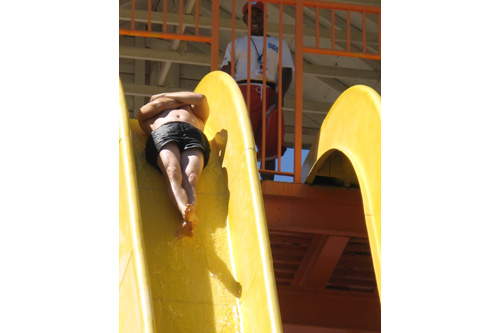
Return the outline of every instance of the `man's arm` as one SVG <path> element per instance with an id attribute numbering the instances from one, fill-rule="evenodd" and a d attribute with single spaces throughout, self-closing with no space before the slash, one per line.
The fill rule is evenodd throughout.
<path id="1" fill-rule="evenodd" d="M 227 46 L 226 47 L 224 58 L 222 63 L 223 65 L 220 70 L 227 73 L 227 74 L 231 75 L 231 48 L 232 42 L 229 42 Z"/>
<path id="2" fill-rule="evenodd" d="M 282 78 L 281 76 L 282 84 L 282 105 L 284 105 L 284 101 L 285 95 L 287 92 L 291 84 L 293 76 L 293 69 L 288 67 L 284 68 L 282 68 Z M 278 105 L 279 93 L 277 93 L 272 102 L 273 105 L 274 103 L 277 107 Z M 277 85 L 277 89 L 279 88 Z"/>
<path id="3" fill-rule="evenodd" d="M 283 99 L 288 90 L 291 84 L 293 76 L 293 72 L 292 68 L 282 68 L 282 95 Z"/>
<path id="4" fill-rule="evenodd" d="M 153 99 L 146 105 L 142 106 L 138 113 L 138 121 L 143 122 L 153 118 L 165 110 L 175 108 L 184 105 L 178 101 L 170 97 L 159 96 L 153 100 Z"/>
<path id="5" fill-rule="evenodd" d="M 199 118 L 205 123 L 209 116 L 210 110 L 206 96 L 202 94 L 193 92 L 186 91 L 184 92 L 175 92 L 158 94 L 151 97 L 151 101 L 153 102 L 161 98 L 168 98 L 173 100 L 178 103 L 177 107 L 180 106 L 190 104 L 195 116 Z"/>
<path id="6" fill-rule="evenodd" d="M 158 115 L 165 110 L 170 109 L 177 108 L 185 104 L 183 104 L 170 97 L 159 97 L 152 101 L 147 104 L 141 107 L 138 113 L 137 118 L 139 125 L 144 132 L 148 134 L 152 132 L 150 126 L 154 121 L 154 118 Z"/>

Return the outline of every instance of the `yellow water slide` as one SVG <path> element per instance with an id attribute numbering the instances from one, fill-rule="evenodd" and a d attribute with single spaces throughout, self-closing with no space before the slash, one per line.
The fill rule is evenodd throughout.
<path id="1" fill-rule="evenodd" d="M 332 170 L 336 165 L 328 159 L 335 151 L 339 151 L 347 157 L 354 170 L 361 191 L 368 235 L 379 295 L 381 295 L 381 115 L 380 111 L 381 99 L 377 92 L 367 86 L 357 85 L 348 89 L 335 101 L 323 122 L 314 144 L 304 162 L 302 177 L 302 182 L 311 184 L 317 175 L 328 176 L 334 174 L 339 174 L 339 170 Z"/>
<path id="2" fill-rule="evenodd" d="M 204 77 L 195 90 L 207 96 L 211 111 L 205 130 L 211 146 L 211 153 L 208 165 L 204 170 L 198 186 L 199 207 L 197 211 L 200 223 L 195 229 L 193 238 L 176 239 L 174 232 L 181 224 L 181 216 L 167 197 L 166 184 L 162 175 L 144 160 L 144 146 L 147 138 L 134 119 L 129 119 L 123 93 L 120 87 L 120 287 L 120 332 L 282 332 L 269 240 L 259 179 L 253 138 L 244 100 L 237 85 L 229 75 L 216 70 Z"/>

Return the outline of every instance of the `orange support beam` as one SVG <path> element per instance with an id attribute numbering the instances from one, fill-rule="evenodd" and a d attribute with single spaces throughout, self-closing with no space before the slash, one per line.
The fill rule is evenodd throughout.
<path id="1" fill-rule="evenodd" d="M 149 31 L 135 30 L 123 29 L 119 29 L 119 34 L 122 35 L 134 36 L 145 37 L 158 38 L 165 39 L 180 40 L 196 42 L 203 42 L 210 43 L 212 40 L 212 38 L 208 36 L 200 36 L 180 34 Z M 218 60 L 218 53 L 217 55 L 217 62 Z M 213 42 L 212 45 L 213 48 Z"/>
<path id="2" fill-rule="evenodd" d="M 296 183 L 291 183 L 268 181 L 261 181 L 263 195 L 268 227 L 270 231 L 289 231 L 305 233 L 312 233 L 336 236 L 367 237 L 361 194 L 359 190 L 353 189 L 326 188 Z"/>
<path id="3" fill-rule="evenodd" d="M 327 49 L 307 47 L 303 47 L 303 52 L 316 54 L 333 55 L 351 57 L 355 57 L 365 59 L 377 60 L 381 60 L 381 56 L 378 54 L 367 53 L 357 52 L 338 50 Z"/>
<path id="4" fill-rule="evenodd" d="M 362 293 L 322 290 L 310 290 L 302 288 L 286 287 L 278 287 L 278 297 L 282 322 L 286 324 L 344 329 L 349 332 L 366 331 L 380 332 L 381 328 L 381 312 L 380 301 L 377 294 L 369 295 Z"/>
<path id="5" fill-rule="evenodd" d="M 349 237 L 343 237 L 323 235 L 316 234 L 313 239 L 292 282 L 292 286 L 302 286 L 319 289 L 324 289 L 326 286 L 337 264 L 340 259 L 349 240 Z"/>

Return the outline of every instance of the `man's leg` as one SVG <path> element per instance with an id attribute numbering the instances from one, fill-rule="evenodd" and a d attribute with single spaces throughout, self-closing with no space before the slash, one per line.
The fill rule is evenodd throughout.
<path id="1" fill-rule="evenodd" d="M 183 173 L 180 161 L 181 161 L 181 153 L 176 143 L 168 143 L 162 149 L 158 157 L 158 163 L 166 179 L 168 185 L 167 188 L 167 192 L 171 201 L 176 205 L 183 218 L 187 209 L 188 201 L 188 196 L 183 187 Z M 192 226 L 188 225 L 184 225 L 184 220 L 181 227 L 182 231 L 177 234 L 192 236 Z"/>
<path id="2" fill-rule="evenodd" d="M 265 161 L 265 169 L 275 171 L 276 164 L 276 160 L 274 159 L 270 160 Z M 274 174 L 270 174 L 262 173 L 261 176 L 262 180 L 274 180 Z"/>
<path id="3" fill-rule="evenodd" d="M 196 189 L 203 170 L 204 160 L 203 152 L 197 148 L 192 148 L 184 151 L 181 155 L 181 167 L 183 175 L 183 179 L 182 186 L 186 193 L 187 197 L 188 209 L 185 215 L 185 221 L 190 222 L 195 226 L 198 224 L 198 219 L 195 213 L 198 206 L 198 203 Z"/>

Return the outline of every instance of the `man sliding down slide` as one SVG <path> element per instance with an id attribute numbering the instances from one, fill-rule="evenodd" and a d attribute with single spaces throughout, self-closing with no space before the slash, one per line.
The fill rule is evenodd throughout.
<path id="1" fill-rule="evenodd" d="M 207 165 L 210 154 L 210 145 L 203 131 L 210 112 L 209 106 L 206 97 L 202 94 L 191 92 L 171 92 L 152 96 L 149 103 L 143 106 L 138 113 L 138 122 L 142 130 L 149 135 L 145 148 L 146 161 L 157 168 L 164 175 L 168 185 L 167 190 L 170 200 L 176 205 L 183 218 L 181 226 L 175 233 L 179 237 L 188 236 L 193 238 L 193 229 L 199 222 L 196 215 L 197 201 L 196 188 L 203 169 Z"/>

